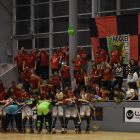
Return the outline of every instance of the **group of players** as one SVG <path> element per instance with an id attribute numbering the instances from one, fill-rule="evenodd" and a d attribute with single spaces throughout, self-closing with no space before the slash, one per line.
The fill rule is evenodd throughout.
<path id="1" fill-rule="evenodd" d="M 85 132 L 89 132 L 90 122 L 90 112 L 96 111 L 95 110 L 95 108 L 88 102 L 94 98 L 94 94 L 97 92 L 93 90 L 91 91 L 83 89 L 81 90 L 82 92 L 78 96 L 74 94 L 71 87 L 66 87 L 65 91 L 61 92 L 60 87 L 53 88 L 49 90 L 47 88 L 43 94 L 40 94 L 40 92 L 36 87 L 32 86 L 30 92 L 26 92 L 24 87 L 20 87 L 17 85 L 13 85 L 16 83 L 12 82 L 12 88 L 11 86 L 8 90 L 6 87 L 3 91 L 1 99 L 0 109 L 1 127 L 2 132 L 6 132 L 9 124 L 11 123 L 12 131 L 13 129 L 13 118 L 15 119 L 16 125 L 18 132 L 22 133 L 26 133 L 26 126 L 27 118 L 29 118 L 30 133 L 34 133 L 33 124 L 33 111 L 31 110 L 37 110 L 36 129 L 39 134 L 42 130 L 43 122 L 45 117 L 45 121 L 47 132 L 50 133 L 54 134 L 56 133 L 55 126 L 57 118 L 58 113 L 61 124 L 62 129 L 61 133 L 63 134 L 67 133 L 67 128 L 70 117 L 72 115 L 75 127 L 75 133 L 81 133 L 81 123 L 85 114 L 86 114 L 87 124 L 87 126 Z M 63 109 L 62 105 L 66 105 L 66 114 L 63 113 Z M 80 114 L 77 109 L 77 105 L 80 106 Z M 48 111 L 53 107 L 52 112 Z M 14 93 L 15 91 L 16 89 L 16 94 Z"/>

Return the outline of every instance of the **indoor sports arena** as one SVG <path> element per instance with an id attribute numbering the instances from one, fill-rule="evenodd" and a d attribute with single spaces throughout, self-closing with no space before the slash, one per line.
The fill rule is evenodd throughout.
<path id="1" fill-rule="evenodd" d="M 87 140 L 130 140 L 132 139 L 139 140 L 140 134 L 140 42 L 140 0 L 0 0 L 0 135 L 1 139 L 8 140 L 12 138 L 15 140 L 23 139 L 28 140 L 32 139 L 37 140 L 72 140 L 76 139 Z"/>

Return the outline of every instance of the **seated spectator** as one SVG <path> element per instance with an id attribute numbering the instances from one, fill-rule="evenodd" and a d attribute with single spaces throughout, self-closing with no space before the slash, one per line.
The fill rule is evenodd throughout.
<path id="1" fill-rule="evenodd" d="M 99 86 L 100 88 L 101 84 L 101 79 L 100 78 L 102 75 L 99 69 L 97 69 L 97 65 L 93 64 L 92 67 L 93 71 L 92 72 L 92 76 L 90 77 L 92 80 L 94 84 L 94 79 L 96 79 Z"/>
<path id="2" fill-rule="evenodd" d="M 135 66 L 137 66 L 136 63 L 135 59 L 131 59 L 130 62 L 126 67 L 126 74 L 132 76 L 132 68 Z"/>
<path id="3" fill-rule="evenodd" d="M 82 66 L 82 61 L 83 61 L 80 56 L 81 55 L 77 55 L 77 59 L 75 60 L 74 61 L 75 56 L 72 57 L 74 58 L 70 61 L 75 64 L 74 71 L 74 78 L 75 76 L 78 71 Z"/>
<path id="4" fill-rule="evenodd" d="M 110 87 L 106 87 L 105 90 L 105 92 L 108 98 L 108 100 L 113 100 L 114 98 L 114 92 L 112 91 L 110 91 Z"/>
<path id="5" fill-rule="evenodd" d="M 12 88 L 14 90 L 13 95 L 16 95 L 16 91 L 17 91 L 16 87 L 16 83 L 13 79 L 11 82 L 11 87 L 9 87 L 9 89 Z"/>
<path id="6" fill-rule="evenodd" d="M 100 96 L 96 95 L 96 91 L 94 90 L 92 90 L 91 93 L 91 102 L 95 101 L 95 105 L 97 102 L 97 101 L 101 101 L 102 98 Z"/>
<path id="7" fill-rule="evenodd" d="M 80 94 L 81 91 L 80 84 L 76 84 L 75 87 L 74 93 L 76 98 L 78 98 Z"/>
<path id="8" fill-rule="evenodd" d="M 91 91 L 89 90 L 87 90 L 85 95 L 85 99 L 89 101 L 91 101 Z"/>
<path id="9" fill-rule="evenodd" d="M 124 96 L 122 93 L 121 94 L 118 88 L 114 88 L 114 94 L 115 92 L 114 97 L 114 101 L 117 103 L 119 103 L 126 98 Z"/>
<path id="10" fill-rule="evenodd" d="M 65 61 L 69 62 L 69 52 L 68 43 L 65 43 L 65 49 L 62 50 L 61 55 L 60 62 L 64 62 Z"/>
<path id="11" fill-rule="evenodd" d="M 9 98 L 8 89 L 9 88 L 4 88 L 4 89 L 1 95 L 1 102 L 3 100 L 7 100 Z"/>
<path id="12" fill-rule="evenodd" d="M 34 70 L 36 70 L 36 60 L 35 56 L 32 55 L 31 51 L 29 51 L 28 50 L 27 55 L 24 55 L 25 57 L 23 64 L 23 71 L 26 65 L 26 67 L 28 67 L 31 72 L 34 73 Z"/>
<path id="13" fill-rule="evenodd" d="M 100 46 L 97 47 L 100 53 L 100 57 L 104 60 L 103 61 L 107 63 L 108 61 L 108 55 L 107 51 Z"/>
<path id="14" fill-rule="evenodd" d="M 29 96 L 30 100 L 33 100 L 37 98 L 40 100 L 41 98 L 40 92 L 36 87 L 32 86 L 31 89 L 31 91 Z"/>
<path id="15" fill-rule="evenodd" d="M 68 91 L 68 87 L 70 87 L 70 83 L 68 82 L 67 81 L 65 91 Z"/>
<path id="16" fill-rule="evenodd" d="M 80 68 L 78 72 L 76 74 L 74 80 L 75 86 L 78 82 L 80 84 L 80 86 L 85 85 L 86 85 L 86 74 L 83 69 L 84 68 Z"/>
<path id="17" fill-rule="evenodd" d="M 1 79 L 0 80 L 0 93 L 4 92 L 3 91 L 3 83 Z"/>
<path id="18" fill-rule="evenodd" d="M 47 86 L 47 90 L 52 91 L 50 90 L 54 88 L 53 76 L 49 76 L 49 82 L 45 85 Z"/>
<path id="19" fill-rule="evenodd" d="M 50 100 L 53 100 L 51 101 L 56 100 L 56 90 L 55 89 L 51 89 Z"/>
<path id="20" fill-rule="evenodd" d="M 94 79 L 94 84 L 92 86 L 92 90 L 93 88 L 96 92 L 96 95 L 100 97 L 100 90 L 99 86 L 97 82 L 97 79 Z"/>
<path id="21" fill-rule="evenodd" d="M 47 90 L 46 90 L 44 95 L 42 99 L 43 100 L 50 100 L 50 92 Z"/>
<path id="22" fill-rule="evenodd" d="M 68 95 L 68 98 L 74 98 L 75 96 L 73 92 L 71 87 L 68 87 L 68 93 L 67 91 Z"/>
<path id="23" fill-rule="evenodd" d="M 33 74 L 31 76 L 30 82 L 30 86 L 33 87 L 34 86 L 38 91 L 40 88 L 40 78 L 37 76 Z"/>
<path id="24" fill-rule="evenodd" d="M 66 87 L 66 83 L 69 82 L 71 87 L 71 81 L 70 70 L 70 66 L 68 66 L 68 62 L 66 61 L 65 60 L 64 65 L 63 64 L 60 70 L 61 71 L 62 85 L 64 91 Z"/>
<path id="25" fill-rule="evenodd" d="M 82 88 L 80 94 L 81 99 L 85 99 L 85 93 L 86 95 L 85 91 L 85 90 L 86 89 Z"/>
<path id="26" fill-rule="evenodd" d="M 62 87 L 61 79 L 58 75 L 58 72 L 56 70 L 54 73 L 53 84 L 54 82 L 54 88 L 58 87 Z"/>
<path id="27" fill-rule="evenodd" d="M 40 86 L 40 90 L 41 98 L 42 100 L 46 99 L 46 82 L 45 82 L 41 85 Z"/>
<path id="28" fill-rule="evenodd" d="M 42 76 L 43 81 L 44 80 L 49 78 L 49 60 L 48 56 L 50 56 L 50 55 L 46 50 L 44 47 L 43 50 L 42 48 L 38 54 L 38 57 L 41 57 L 41 62 L 40 66 L 41 64 Z M 45 76 L 46 76 L 46 77 L 45 78 Z"/>
<path id="29" fill-rule="evenodd" d="M 127 82 L 137 82 L 137 78 L 139 77 L 139 70 L 138 66 L 134 66 L 132 69 L 132 75 L 128 75 L 127 80 Z"/>
<path id="30" fill-rule="evenodd" d="M 130 82 L 126 85 L 128 85 L 128 90 L 126 92 L 126 100 L 131 101 L 131 100 L 135 100 L 135 92 L 133 88 L 133 84 Z"/>
<path id="31" fill-rule="evenodd" d="M 114 90 L 114 88 L 117 84 L 120 92 L 121 91 L 122 91 L 123 75 L 123 70 L 122 63 L 120 62 L 118 62 L 118 67 L 115 63 L 114 65 L 116 77 L 116 80 L 112 83 L 112 87 L 111 85 L 113 92 Z"/>
<path id="32" fill-rule="evenodd" d="M 101 87 L 100 90 L 100 91 L 102 95 L 102 100 L 101 98 L 102 102 L 109 100 L 108 99 L 107 95 L 105 91 L 105 87 Z"/>
<path id="33" fill-rule="evenodd" d="M 54 52 L 54 56 L 51 57 L 50 62 L 50 67 L 52 70 L 52 72 L 53 76 L 55 71 L 59 72 L 59 59 L 61 58 L 57 57 L 57 53 L 55 52 Z"/>
<path id="34" fill-rule="evenodd" d="M 87 54 L 84 50 L 83 52 L 83 47 L 80 47 L 80 51 L 76 54 L 80 55 L 81 59 L 83 60 L 82 63 L 82 67 L 84 68 L 85 72 L 87 71 L 88 67 L 87 63 L 88 64 L 87 58 Z"/>
<path id="35" fill-rule="evenodd" d="M 25 91 L 28 92 L 29 92 L 30 81 L 32 73 L 31 70 L 30 72 L 28 67 L 25 67 L 25 70 L 23 71 L 22 80 L 23 86 L 25 87 Z"/>
<path id="36" fill-rule="evenodd" d="M 103 64 L 101 64 L 100 70 L 101 70 L 103 75 L 103 79 L 102 86 L 106 86 L 104 87 L 109 86 L 111 89 L 111 73 L 112 75 L 111 66 L 107 63 L 105 63 L 105 68 L 103 68 Z"/>
<path id="37" fill-rule="evenodd" d="M 91 91 L 92 90 L 92 86 L 91 85 L 87 85 L 89 86 L 86 86 L 86 90 L 90 90 Z"/>

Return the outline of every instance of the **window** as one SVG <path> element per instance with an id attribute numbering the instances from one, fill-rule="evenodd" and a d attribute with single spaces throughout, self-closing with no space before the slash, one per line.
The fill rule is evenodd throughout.
<path id="1" fill-rule="evenodd" d="M 25 39 L 23 40 L 18 40 L 18 50 L 22 49 L 20 48 L 23 47 L 26 49 L 32 49 L 32 40 L 30 39 Z"/>
<path id="2" fill-rule="evenodd" d="M 45 33 L 49 32 L 49 20 L 48 19 L 44 19 L 42 20 L 36 20 L 34 21 L 34 25 L 35 33 Z"/>
<path id="3" fill-rule="evenodd" d="M 136 8 L 140 7 L 140 0 L 120 0 L 120 8 L 123 9 Z"/>
<path id="4" fill-rule="evenodd" d="M 59 16 L 69 15 L 69 1 L 61 1 L 63 2 L 59 2 L 53 3 L 53 17 L 58 16 Z"/>
<path id="5" fill-rule="evenodd" d="M 30 4 L 30 0 L 16 0 L 16 6 L 22 5 L 26 5 Z"/>
<path id="6" fill-rule="evenodd" d="M 54 18 L 53 21 L 53 25 L 54 23 L 53 28 L 53 32 L 66 31 L 68 30 L 69 24 L 69 17 L 65 17 L 63 18 Z"/>
<path id="7" fill-rule="evenodd" d="M 36 39 L 35 40 L 35 48 L 49 48 L 49 38 L 38 38 Z"/>

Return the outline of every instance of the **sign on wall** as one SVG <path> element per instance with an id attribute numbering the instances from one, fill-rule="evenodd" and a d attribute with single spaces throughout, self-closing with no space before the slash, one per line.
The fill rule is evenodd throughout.
<path id="1" fill-rule="evenodd" d="M 140 108 L 125 108 L 124 114 L 125 116 L 125 122 L 140 122 Z"/>
<path id="2" fill-rule="evenodd" d="M 129 39 L 130 41 L 129 36 L 130 35 L 120 35 L 116 36 L 107 36 L 107 41 L 108 53 L 110 57 L 111 55 L 112 50 L 113 52 L 113 45 L 117 45 L 118 50 L 121 52 L 123 60 L 123 64 L 128 64 L 129 63 L 130 55 L 130 51 L 129 50 L 130 46 Z"/>

